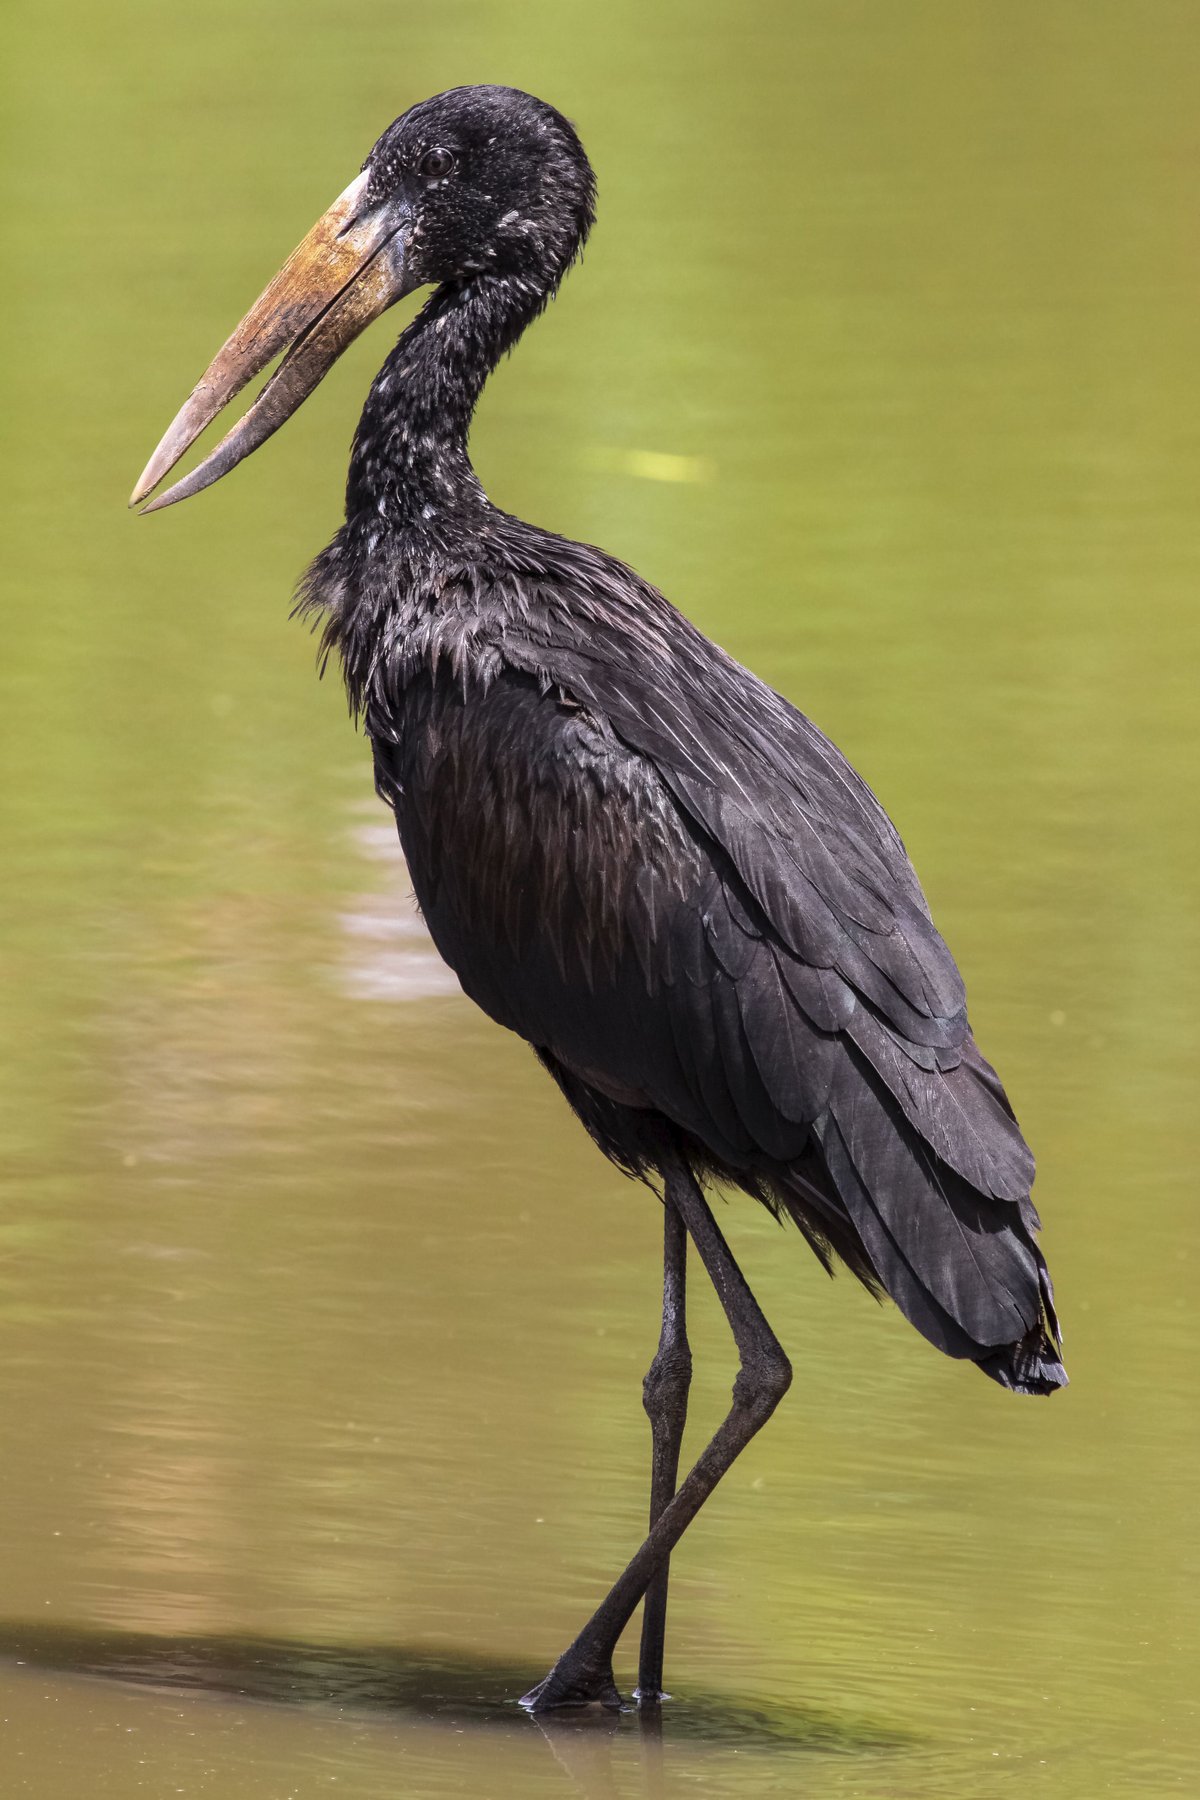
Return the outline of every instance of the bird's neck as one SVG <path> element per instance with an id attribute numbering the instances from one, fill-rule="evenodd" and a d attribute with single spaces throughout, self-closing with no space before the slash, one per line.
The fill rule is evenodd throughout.
<path id="1" fill-rule="evenodd" d="M 347 518 L 388 522 L 401 528 L 488 505 L 468 456 L 467 440 L 474 408 L 489 374 L 547 300 L 553 284 L 511 277 L 478 276 L 465 283 L 441 287 L 403 333 L 371 386 L 353 444 L 347 487 Z"/>

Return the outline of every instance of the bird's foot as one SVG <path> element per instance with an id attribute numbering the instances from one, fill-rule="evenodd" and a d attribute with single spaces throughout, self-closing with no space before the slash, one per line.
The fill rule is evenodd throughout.
<path id="1" fill-rule="evenodd" d="M 663 1690 L 653 1687 L 644 1689 L 639 1686 L 633 1690 L 633 1698 L 641 1712 L 661 1708 L 662 1703 L 671 1699 L 671 1695 Z"/>
<path id="2" fill-rule="evenodd" d="M 532 1713 L 541 1713 L 557 1708 L 578 1707 L 596 1703 L 609 1710 L 624 1710 L 628 1704 L 617 1689 L 610 1657 L 598 1663 L 575 1657 L 569 1649 L 559 1660 L 545 1678 L 521 1698 L 520 1704 Z"/>

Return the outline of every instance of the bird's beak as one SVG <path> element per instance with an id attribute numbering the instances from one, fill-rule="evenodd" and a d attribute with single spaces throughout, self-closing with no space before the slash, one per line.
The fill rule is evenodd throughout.
<path id="1" fill-rule="evenodd" d="M 130 506 L 137 506 L 179 460 L 208 424 L 281 349 L 288 352 L 249 410 L 204 461 L 142 509 L 149 513 L 191 496 L 220 479 L 276 431 L 314 389 L 337 358 L 374 318 L 420 283 L 406 276 L 407 222 L 390 207 L 366 209 L 367 172 L 357 177 L 322 215 L 218 353 L 165 434 L 133 491 Z"/>

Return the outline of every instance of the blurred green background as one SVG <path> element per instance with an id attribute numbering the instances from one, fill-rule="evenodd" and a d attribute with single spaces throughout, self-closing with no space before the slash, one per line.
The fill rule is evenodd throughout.
<path id="1" fill-rule="evenodd" d="M 748 4 L 216 0 L 187 7 L 18 3 L 6 16 L 2 476 L 0 1219 L 0 1766 L 5 1794 L 289 1796 L 830 1795 L 1084 1800 L 1197 1792 L 1197 1118 L 1197 285 L 1200 278 L 1200 11 L 1183 0 L 769 0 Z M 433 90 L 480 79 L 529 87 L 575 118 L 600 175 L 601 219 L 582 269 L 486 393 L 473 441 L 479 470 L 500 505 L 619 553 L 821 724 L 855 760 L 897 820 L 968 980 L 975 1022 L 1033 1141 L 1074 1386 L 1051 1403 L 1018 1402 L 930 1349 L 743 1200 L 728 1208 L 728 1234 L 798 1370 L 789 1400 L 691 1532 L 676 1562 L 668 1680 L 679 1696 L 656 1742 L 636 1722 L 548 1731 L 501 1706 L 565 1644 L 641 1534 L 649 1452 L 638 1387 L 657 1332 L 658 1208 L 603 1164 L 523 1047 L 470 1009 L 429 949 L 336 680 L 315 683 L 311 640 L 286 618 L 294 578 L 337 525 L 347 446 L 364 391 L 398 321 L 375 326 L 280 437 L 210 495 L 143 523 L 124 512 L 133 477 L 213 350 L 393 116 Z M 694 1438 L 719 1415 L 734 1361 L 719 1315 L 696 1283 Z M 187 1663 L 207 1700 L 171 1686 Z M 106 1666 L 161 1685 L 92 1680 Z"/>

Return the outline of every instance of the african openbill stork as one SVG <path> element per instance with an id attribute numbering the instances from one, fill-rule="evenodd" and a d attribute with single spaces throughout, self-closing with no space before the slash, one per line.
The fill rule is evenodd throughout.
<path id="1" fill-rule="evenodd" d="M 283 362 L 219 448 L 144 510 L 189 497 L 230 471 L 289 417 L 363 327 L 405 294 L 435 288 L 374 379 L 352 447 L 344 524 L 305 575 L 300 610 L 320 615 L 373 749 L 377 789 L 393 810 L 418 903 L 437 947 L 475 1003 L 531 1044 L 600 1148 L 625 1172 L 661 1183 L 665 1220 L 662 1336 L 643 1388 L 652 1430 L 651 1531 L 596 1613 L 524 1704 L 536 1709 L 591 1700 L 620 1704 L 611 1663 L 619 1635 L 644 1597 L 638 1698 L 659 1700 L 669 1557 L 689 1521 L 789 1387 L 791 1367 L 725 1243 L 703 1192 L 709 1181 L 738 1186 L 796 1225 L 827 1269 L 837 1257 L 873 1292 L 885 1291 L 931 1343 L 1019 1393 L 1046 1393 L 1065 1383 L 1052 1293 L 1029 1193 L 1035 1167 L 998 1078 L 973 1042 L 962 985 L 896 832 L 862 779 L 808 719 L 714 645 L 634 572 L 603 552 L 523 523 L 489 503 L 467 457 L 469 420 L 488 374 L 554 294 L 594 220 L 594 176 L 575 130 L 555 109 L 514 89 L 462 87 L 414 106 L 383 133 L 356 178 L 310 232 L 219 353 L 159 445 L 133 496 L 143 500 L 226 403 L 282 349 Z M 729 1413 L 681 1486 L 676 1482 L 691 1364 L 685 1321 L 685 1261 L 689 1236 L 722 1302 L 741 1360 Z"/>

